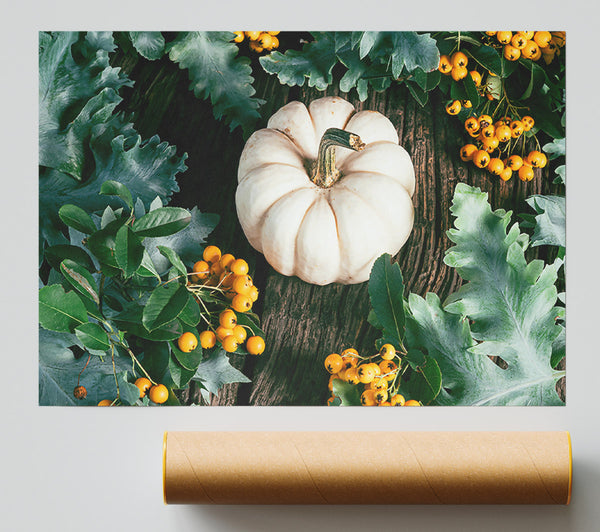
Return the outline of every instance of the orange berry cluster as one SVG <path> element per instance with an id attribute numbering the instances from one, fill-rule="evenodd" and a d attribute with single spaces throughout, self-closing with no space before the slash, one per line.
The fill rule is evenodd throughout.
<path id="1" fill-rule="evenodd" d="M 438 69 L 442 74 L 449 75 L 456 81 L 458 81 L 465 78 L 469 73 L 473 76 L 473 72 L 474 72 L 478 75 L 477 71 L 470 72 L 467 70 L 468 58 L 463 52 L 458 51 L 449 56 L 445 55 L 441 55 Z"/>
<path id="2" fill-rule="evenodd" d="M 533 150 L 523 157 L 510 154 L 510 143 L 520 138 L 524 132 L 532 129 L 534 125 L 534 119 L 529 116 L 524 116 L 518 120 L 505 116 L 493 123 L 491 116 L 485 115 L 473 116 L 466 119 L 464 125 L 465 129 L 474 140 L 475 144 L 469 143 L 461 147 L 460 156 L 463 161 L 472 161 L 475 166 L 486 169 L 491 173 L 498 176 L 504 181 L 511 179 L 513 171 L 517 171 L 519 178 L 523 181 L 531 181 L 534 176 L 533 168 L 543 168 L 547 163 L 547 157 L 541 151 Z M 499 153 L 497 157 L 491 157 L 497 149 Z M 502 158 L 504 151 L 506 156 Z"/>
<path id="3" fill-rule="evenodd" d="M 205 349 L 213 348 L 219 341 L 225 351 L 232 353 L 245 342 L 246 351 L 253 355 L 259 355 L 265 350 L 265 344 L 263 338 L 259 336 L 247 336 L 246 327 L 238 324 L 236 312 L 243 313 L 251 310 L 253 304 L 258 298 L 258 289 L 254 286 L 252 278 L 248 274 L 249 268 L 247 262 L 241 258 L 236 259 L 232 254 L 222 254 L 218 246 L 211 245 L 206 247 L 203 253 L 203 260 L 195 262 L 190 277 L 192 282 L 199 283 L 199 288 L 210 287 L 221 292 L 230 302 L 230 306 L 219 313 L 218 324 L 215 328 L 210 323 L 210 329 L 200 333 L 199 338 L 200 345 Z M 190 352 L 197 348 L 198 340 L 193 333 L 187 332 L 179 337 L 178 342 L 179 349 L 184 352 Z"/>
<path id="4" fill-rule="evenodd" d="M 253 304 L 258 298 L 258 290 L 253 284 L 252 278 L 248 274 L 249 268 L 247 262 L 242 259 L 237 259 L 231 254 L 221 254 L 221 250 L 217 246 L 211 245 L 206 247 L 203 253 L 203 260 L 198 261 L 193 265 L 192 272 L 190 276 L 191 282 L 197 283 L 202 287 L 213 287 L 221 291 L 226 298 L 231 301 L 231 308 L 237 312 L 246 312 L 250 310 Z"/>
<path id="5" fill-rule="evenodd" d="M 169 396 L 169 390 L 164 384 L 155 384 L 149 379 L 145 377 L 141 377 L 136 380 L 134 384 L 139 390 L 140 396 L 139 394 L 140 399 L 148 395 L 148 397 L 154 404 L 162 404 L 166 402 Z M 104 399 L 99 402 L 97 406 L 112 406 L 117 404 L 117 400 Z"/>
<path id="6" fill-rule="evenodd" d="M 249 48 L 257 53 L 260 53 L 264 51 L 269 51 L 278 48 L 279 44 L 279 40 L 276 36 L 281 32 L 277 31 L 271 31 L 267 32 L 263 31 L 234 31 L 235 37 L 233 42 L 240 43 L 246 38 L 248 41 Z"/>
<path id="7" fill-rule="evenodd" d="M 542 58 L 546 64 L 550 64 L 554 59 L 555 56 L 560 54 L 560 48 L 564 47 L 566 38 L 565 32 L 531 31 L 518 31 L 513 33 L 512 31 L 489 31 L 485 34 L 491 37 L 495 37 L 497 42 L 503 46 L 503 56 L 510 61 L 515 61 L 522 57 L 533 61 L 537 61 Z"/>
<path id="8" fill-rule="evenodd" d="M 414 400 L 405 400 L 404 396 L 396 392 L 402 363 L 400 355 L 391 344 L 385 344 L 376 355 L 366 358 L 359 355 L 356 349 L 352 348 L 345 349 L 341 354 L 334 353 L 327 356 L 324 363 L 326 369 L 331 375 L 329 382 L 329 390 L 333 392 L 333 382 L 336 378 L 350 384 L 362 386 L 361 403 L 365 406 L 421 406 L 421 402 Z M 333 394 L 328 400 L 328 405 L 332 405 L 336 398 Z"/>

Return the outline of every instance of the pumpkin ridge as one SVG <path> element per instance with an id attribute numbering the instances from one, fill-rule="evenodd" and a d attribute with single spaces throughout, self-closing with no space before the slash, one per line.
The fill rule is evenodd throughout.
<path id="1" fill-rule="evenodd" d="M 313 208 L 317 202 L 320 198 L 320 195 L 317 195 L 314 200 L 304 214 L 296 232 L 294 240 L 294 274 L 292 275 L 298 276 L 297 267 L 299 257 L 298 252 L 298 239 L 301 232 L 302 227 L 309 213 Z"/>
<path id="2" fill-rule="evenodd" d="M 342 254 L 341 241 L 339 229 L 338 218 L 334 208 L 330 201 L 331 189 L 327 190 L 326 201 L 328 205 L 332 212 L 335 223 L 336 232 L 338 245 L 338 251 L 340 259 L 340 267 L 342 267 Z M 340 276 L 338 272 L 338 279 Z"/>

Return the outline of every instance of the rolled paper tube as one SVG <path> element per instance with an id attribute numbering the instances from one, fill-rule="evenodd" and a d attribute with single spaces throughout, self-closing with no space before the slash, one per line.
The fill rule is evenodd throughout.
<path id="1" fill-rule="evenodd" d="M 164 435 L 163 478 L 165 503 L 214 504 L 568 504 L 570 500 L 572 469 L 570 435 L 566 432 L 169 432 Z"/>

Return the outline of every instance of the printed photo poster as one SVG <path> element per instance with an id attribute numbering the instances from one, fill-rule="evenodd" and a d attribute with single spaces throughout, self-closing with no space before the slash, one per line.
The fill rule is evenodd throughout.
<path id="1" fill-rule="evenodd" d="M 39 404 L 59 406 L 281 405 L 318 406 L 557 406 L 565 404 L 565 112 L 565 31 L 380 32 L 376 31 L 40 32 L 39 42 Z"/>

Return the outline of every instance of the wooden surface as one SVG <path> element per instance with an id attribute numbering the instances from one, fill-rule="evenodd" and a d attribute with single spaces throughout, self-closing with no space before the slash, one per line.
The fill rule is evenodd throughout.
<path id="1" fill-rule="evenodd" d="M 134 88 L 121 91 L 125 99 L 119 108 L 131 114 L 136 128 L 145 140 L 155 134 L 177 147 L 177 154 L 188 153 L 187 171 L 177 177 L 181 191 L 174 196 L 172 204 L 190 208 L 197 205 L 201 211 L 218 213 L 222 219 L 208 240 L 227 252 L 246 259 L 254 270 L 253 278 L 261 294 L 254 308 L 261 317 L 266 336 L 266 351 L 259 357 L 233 356 L 233 363 L 251 379 L 252 383 L 226 386 L 212 404 L 229 405 L 324 405 L 329 394 L 327 388 L 328 376 L 323 367 L 324 356 L 351 346 L 364 351 L 371 350 L 378 333 L 366 321 L 370 306 L 366 283 L 348 286 L 334 285 L 319 287 L 276 273 L 248 243 L 237 220 L 234 202 L 238 160 L 244 145 L 240 127 L 231 133 L 226 123 L 214 120 L 210 103 L 196 98 L 189 89 L 188 74 L 166 58 L 151 63 L 130 53 L 113 58 L 135 82 Z M 372 93 L 362 104 L 355 96 L 342 94 L 359 109 L 377 110 L 390 118 L 399 132 L 400 142 L 412 157 L 417 178 L 414 197 L 415 223 L 413 231 L 398 257 L 408 291 L 423 295 L 429 291 L 436 292 L 443 299 L 461 285 L 460 277 L 443 263 L 444 252 L 451 246 L 445 234 L 452 224 L 449 209 L 456 183 L 466 182 L 488 192 L 492 206 L 520 213 L 531 212 L 523 200 L 532 194 L 549 193 L 554 190 L 548 170 L 537 171 L 534 181 L 525 184 L 515 177 L 507 183 L 460 160 L 457 150 L 465 142 L 461 124 L 446 114 L 437 91 L 425 108 L 421 108 L 403 87 L 395 84 L 386 93 Z M 256 127 L 264 127 L 269 116 L 288 101 L 299 100 L 305 103 L 322 96 L 340 94 L 333 86 L 325 93 L 313 89 L 282 86 L 276 77 L 267 75 L 254 64 L 256 96 L 267 101 L 261 108 L 262 121 Z M 192 386 L 186 400 L 197 398 L 199 392 Z M 538 255 L 546 251 L 536 247 Z"/>

